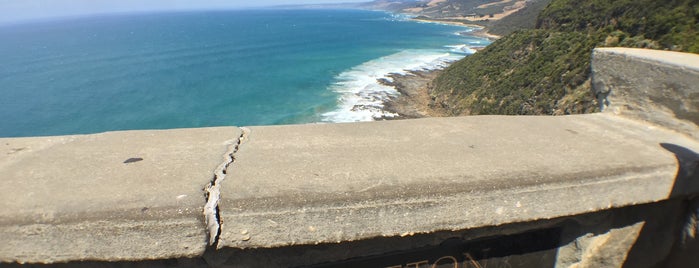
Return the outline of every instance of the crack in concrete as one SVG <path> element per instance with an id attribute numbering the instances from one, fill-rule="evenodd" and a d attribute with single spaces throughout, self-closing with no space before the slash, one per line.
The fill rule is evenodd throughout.
<path id="1" fill-rule="evenodd" d="M 235 155 L 238 151 L 242 143 L 248 138 L 250 131 L 248 128 L 242 127 L 240 129 L 242 133 L 230 146 L 224 155 L 224 160 L 215 170 L 213 179 L 205 188 L 207 202 L 204 208 L 205 219 L 209 236 L 209 246 L 215 246 L 218 242 L 221 231 L 220 213 L 219 209 L 220 191 L 221 182 L 225 179 L 227 168 L 233 164 L 236 159 Z"/>

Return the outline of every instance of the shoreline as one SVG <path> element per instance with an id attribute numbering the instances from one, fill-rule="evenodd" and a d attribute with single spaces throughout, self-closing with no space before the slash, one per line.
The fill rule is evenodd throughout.
<path id="1" fill-rule="evenodd" d="M 375 89 L 359 90 L 368 92 L 349 92 L 355 97 L 368 100 L 367 104 L 359 103 L 350 103 L 349 112 L 366 111 L 362 116 L 370 116 L 364 120 L 356 118 L 349 121 L 370 121 L 395 120 L 430 117 L 441 117 L 452 116 L 451 112 L 435 104 L 430 94 L 433 80 L 439 76 L 444 70 L 464 57 L 455 57 L 450 59 L 439 60 L 437 65 L 424 66 L 420 67 L 415 66 L 411 67 L 404 64 L 399 64 L 379 77 L 369 77 L 378 88 L 386 88 L 379 90 Z M 467 29 L 455 31 L 455 34 L 464 38 L 473 37 L 491 42 L 500 38 L 499 36 L 487 33 L 487 27 L 480 25 L 466 23 L 459 21 L 452 21 L 432 19 L 424 17 L 408 18 L 400 21 L 407 21 L 428 23 L 461 27 Z M 463 44 L 467 49 L 462 48 L 461 45 L 444 46 L 464 51 L 467 57 L 483 49 L 489 45 L 478 42 L 480 44 Z M 345 122 L 345 120 L 337 121 L 332 117 L 339 112 L 333 111 L 322 114 L 324 122 Z M 453 50 L 448 54 L 465 54 Z M 389 14 L 405 14 L 390 12 L 382 11 Z"/>
<path id="2" fill-rule="evenodd" d="M 394 73 L 387 75 L 394 81 L 389 81 L 385 78 L 377 80 L 383 85 L 390 86 L 396 89 L 401 94 L 396 97 L 389 99 L 383 102 L 383 109 L 390 113 L 396 114 L 399 116 L 391 117 L 376 118 L 376 120 L 395 120 L 430 117 L 443 117 L 448 116 L 447 112 L 432 106 L 432 99 L 429 93 L 429 88 L 431 83 L 444 69 L 409 71 L 405 74 L 400 74 Z"/>
<path id="3" fill-rule="evenodd" d="M 459 32 L 462 33 L 466 33 L 473 36 L 477 37 L 486 38 L 492 41 L 494 41 L 501 38 L 502 36 L 497 35 L 489 33 L 486 27 L 481 25 L 470 23 L 467 21 L 445 20 L 427 18 L 425 17 L 416 17 L 410 19 L 418 22 L 429 23 L 433 23 L 446 25 L 463 27 L 467 28 L 474 29 L 473 31 L 465 32 Z"/>
<path id="4" fill-rule="evenodd" d="M 386 76 L 393 80 L 391 81 L 385 78 L 376 79 L 380 84 L 392 87 L 401 94 L 383 102 L 383 110 L 389 113 L 397 114 L 399 116 L 375 118 L 375 120 L 395 120 L 430 117 L 442 117 L 451 116 L 450 113 L 442 108 L 435 107 L 430 92 L 430 88 L 433 80 L 438 76 L 455 61 L 446 64 L 443 68 L 428 70 L 405 70 L 407 74 L 392 73 Z M 417 17 L 410 20 L 427 23 L 434 23 L 468 28 L 474 30 L 459 32 L 462 35 L 468 35 L 487 39 L 494 41 L 502 37 L 487 32 L 487 28 L 481 25 L 467 23 L 459 21 L 448 21 Z M 474 50 L 478 51 L 486 47 L 473 47 Z"/>

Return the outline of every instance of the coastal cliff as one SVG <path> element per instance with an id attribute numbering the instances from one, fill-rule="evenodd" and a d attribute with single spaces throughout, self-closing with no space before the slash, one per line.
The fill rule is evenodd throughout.
<path id="1" fill-rule="evenodd" d="M 535 29 L 519 30 L 498 40 L 483 50 L 450 66 L 434 79 L 428 88 L 432 101 L 432 108 L 444 111 L 448 115 L 505 114 L 515 115 L 540 114 L 556 115 L 594 112 L 596 108 L 595 100 L 590 91 L 590 54 L 595 47 L 607 47 L 614 46 L 659 49 L 699 53 L 699 0 L 668 1 L 636 0 L 609 1 L 595 0 L 574 1 L 570 0 L 553 0 L 538 16 Z"/>

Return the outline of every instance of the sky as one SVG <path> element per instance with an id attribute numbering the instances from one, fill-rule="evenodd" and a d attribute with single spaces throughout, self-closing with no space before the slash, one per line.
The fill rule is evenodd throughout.
<path id="1" fill-rule="evenodd" d="M 135 12 L 167 10 L 225 9 L 258 7 L 280 5 L 305 4 L 332 3 L 365 2 L 370 0 L 0 0 L 0 24 L 59 17 L 122 12 Z"/>

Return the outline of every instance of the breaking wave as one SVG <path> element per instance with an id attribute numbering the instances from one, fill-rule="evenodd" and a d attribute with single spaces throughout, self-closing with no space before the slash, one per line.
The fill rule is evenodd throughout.
<path id="1" fill-rule="evenodd" d="M 433 70 L 445 68 L 450 63 L 464 57 L 468 52 L 464 50 L 460 52 L 449 52 L 433 50 L 405 50 L 400 52 L 365 62 L 341 73 L 335 77 L 335 82 L 328 88 L 339 95 L 338 106 L 336 110 L 322 114 L 322 120 L 326 122 L 345 122 L 372 121 L 377 119 L 394 117 L 398 115 L 384 110 L 384 103 L 400 94 L 395 88 L 382 84 L 380 80 L 392 82 L 391 74 L 409 74 L 410 71 Z"/>

